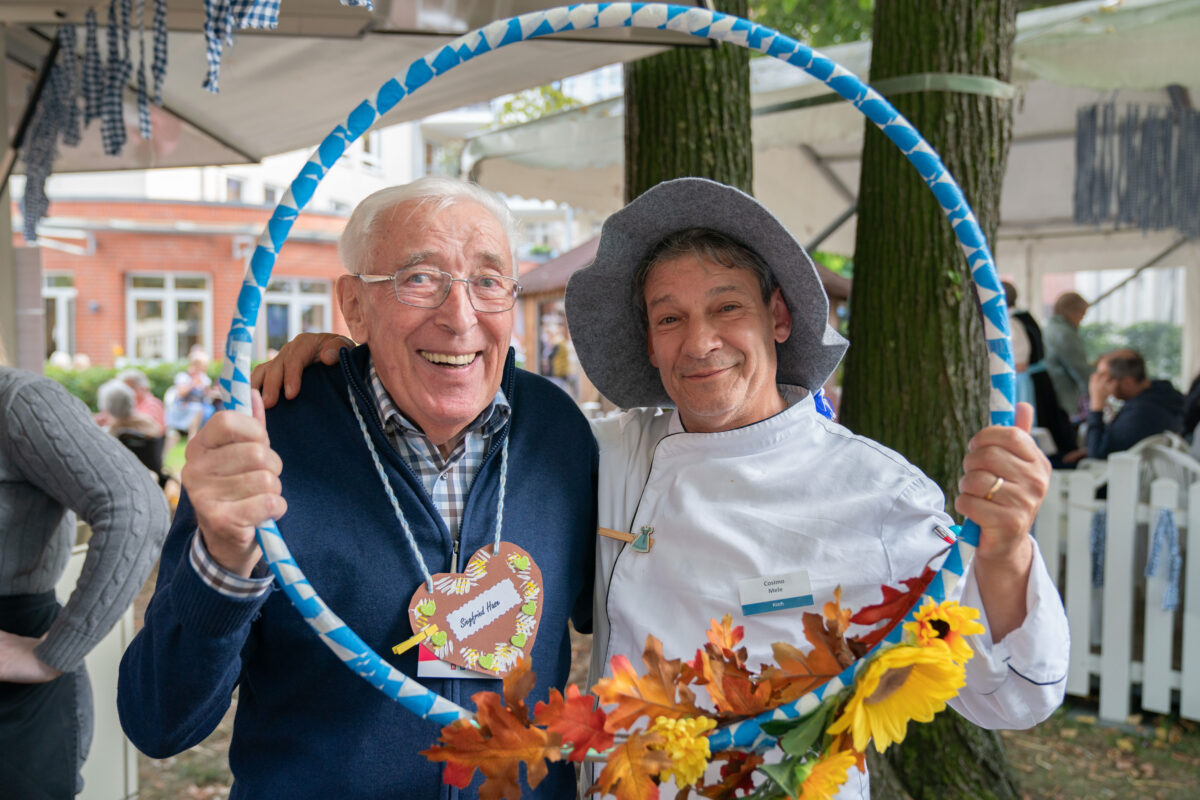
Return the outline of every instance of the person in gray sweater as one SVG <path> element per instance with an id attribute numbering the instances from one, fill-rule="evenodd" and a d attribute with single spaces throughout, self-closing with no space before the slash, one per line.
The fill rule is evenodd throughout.
<path id="1" fill-rule="evenodd" d="M 95 424 L 86 406 L 54 381 L 0 364 L 0 794 L 7 800 L 71 798 L 83 787 L 79 772 L 91 741 L 92 701 L 83 658 L 106 635 L 139 591 L 151 570 L 170 524 L 166 500 L 151 474 L 129 450 Z M 53 589 L 66 567 L 76 538 L 76 514 L 91 526 L 92 535 L 79 582 L 64 607 L 59 606 Z"/>

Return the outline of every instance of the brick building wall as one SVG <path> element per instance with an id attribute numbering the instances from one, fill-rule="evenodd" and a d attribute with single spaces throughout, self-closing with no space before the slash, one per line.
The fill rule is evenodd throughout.
<path id="1" fill-rule="evenodd" d="M 48 237 L 76 247 L 87 247 L 89 234 L 95 246 L 88 255 L 78 255 L 45 246 L 41 248 L 42 275 L 70 275 L 75 289 L 74 352 L 86 354 L 93 364 L 109 365 L 129 348 L 131 315 L 127 306 L 132 276 L 204 276 L 211 298 L 200 330 L 216 358 L 222 354 L 248 256 L 270 214 L 265 208 L 185 202 L 55 200 L 47 221 Z M 272 272 L 272 280 L 287 278 L 328 282 L 329 314 L 322 325 L 343 333 L 348 331 L 332 297 L 332 284 L 343 271 L 337 256 L 336 237 L 346 223 L 343 217 L 307 213 L 297 220 Z M 18 233 L 14 244 L 23 244 Z"/>

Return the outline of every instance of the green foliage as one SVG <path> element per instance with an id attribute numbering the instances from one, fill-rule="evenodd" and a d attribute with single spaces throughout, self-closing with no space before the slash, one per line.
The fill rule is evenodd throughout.
<path id="1" fill-rule="evenodd" d="M 99 387 L 104 383 L 114 378 L 123 368 L 95 366 L 82 369 L 63 369 L 47 363 L 44 367 L 44 374 L 64 386 L 68 392 L 84 401 L 94 413 L 98 411 L 97 394 Z M 174 385 L 174 376 L 187 369 L 187 362 L 167 362 L 150 365 L 136 365 L 149 379 L 151 393 L 161 399 L 169 388 Z M 215 383 L 220 374 L 222 362 L 217 361 L 210 363 L 206 373 Z"/>
<path id="2" fill-rule="evenodd" d="M 1115 349 L 1125 347 L 1132 348 L 1142 355 L 1146 363 L 1148 377 L 1178 380 L 1182 370 L 1182 329 L 1179 325 L 1157 321 L 1148 321 L 1134 324 L 1118 330 L 1113 323 L 1097 323 L 1081 325 L 1079 331 L 1084 343 L 1088 359 L 1093 363 L 1100 355 Z"/>
<path id="3" fill-rule="evenodd" d="M 825 251 L 814 251 L 811 255 L 812 259 L 838 275 L 849 279 L 853 279 L 853 268 L 854 266 L 853 257 Z"/>
<path id="4" fill-rule="evenodd" d="M 773 28 L 801 42 L 818 47 L 870 38 L 874 4 L 873 0 L 768 0 L 750 0 L 749 17 L 755 22 Z"/>
<path id="5" fill-rule="evenodd" d="M 101 385 L 115 376 L 117 370 L 105 367 L 90 367 L 83 369 L 63 369 L 47 364 L 44 370 L 44 374 L 62 385 L 68 392 L 84 401 L 93 412 L 98 411 L 96 398 L 98 389 Z"/>
<path id="6" fill-rule="evenodd" d="M 547 115 L 571 109 L 582 105 L 581 101 L 565 94 L 558 82 L 525 90 L 515 94 L 503 104 L 495 120 L 494 127 L 500 127 L 532 121 Z"/>

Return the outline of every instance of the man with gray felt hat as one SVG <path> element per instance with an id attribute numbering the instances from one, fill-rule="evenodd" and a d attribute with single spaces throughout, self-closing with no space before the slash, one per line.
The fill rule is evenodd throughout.
<path id="1" fill-rule="evenodd" d="M 581 365 L 599 391 L 625 411 L 591 423 L 599 448 L 597 570 L 594 587 L 592 682 L 603 676 L 614 655 L 639 663 L 648 634 L 659 638 L 666 658 L 691 658 L 713 619 L 730 613 L 745 628 L 746 664 L 771 663 L 773 642 L 802 642 L 802 613 L 822 608 L 840 585 L 843 607 L 860 608 L 881 601 L 880 586 L 919 576 L 927 564 L 939 565 L 953 536 L 940 489 L 898 454 L 829 420 L 815 394 L 840 362 L 848 343 L 827 324 L 828 302 L 812 262 L 798 242 L 766 208 L 739 190 L 703 178 L 683 178 L 656 185 L 605 222 L 595 261 L 571 277 L 566 294 L 567 318 Z M 1015 428 L 987 427 L 973 438 L 955 506 L 983 529 L 974 561 L 950 597 L 983 610 L 984 634 L 972 637 L 976 656 L 967 666 L 967 685 L 951 704 L 969 719 L 987 727 L 1030 727 L 1045 718 L 1062 702 L 1069 639 L 1065 613 L 1029 530 L 1046 491 L 1050 467 L 1028 434 L 1033 409 L 1022 405 Z M 319 337 L 288 345 L 267 396 L 325 347 Z M 866 775 L 852 769 L 839 797 L 870 797 Z"/>
<path id="2" fill-rule="evenodd" d="M 772 642 L 801 642 L 801 614 L 822 608 L 840 585 L 843 607 L 858 608 L 881 601 L 880 586 L 917 576 L 931 559 L 939 561 L 951 523 L 939 488 L 898 454 L 827 419 L 814 396 L 841 360 L 848 343 L 828 325 L 828 302 L 811 259 L 778 219 L 748 194 L 712 181 L 686 177 L 656 186 L 605 221 L 595 263 L 571 276 L 566 295 L 567 316 L 582 368 L 601 393 L 628 411 L 593 423 L 600 458 L 592 679 L 600 678 L 616 654 L 638 663 L 648 633 L 660 638 L 667 658 L 691 658 L 711 620 L 733 612 L 735 625 L 744 625 L 749 664 L 772 663 Z M 968 684 L 951 704 L 971 720 L 986 727 L 1028 727 L 1045 718 L 1061 703 L 1065 686 L 1068 632 L 1062 605 L 1029 531 L 1048 484 L 1049 466 L 1028 434 L 1032 409 L 1020 408 L 1017 428 L 988 427 L 973 437 L 955 507 L 983 528 L 975 560 L 951 597 L 982 609 L 986 633 L 972 638 L 977 657 L 968 664 Z M 853 770 L 839 797 L 869 797 L 866 775 Z M 782 590 L 765 600 L 757 594 L 767 583 Z"/>

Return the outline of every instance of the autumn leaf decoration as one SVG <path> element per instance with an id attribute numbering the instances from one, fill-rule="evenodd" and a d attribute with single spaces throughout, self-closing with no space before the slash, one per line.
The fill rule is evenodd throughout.
<path id="1" fill-rule="evenodd" d="M 499 696 L 491 692 L 479 692 L 471 697 L 476 706 L 475 720 L 458 720 L 443 728 L 440 739 L 441 744 L 421 753 L 430 761 L 447 763 L 442 777 L 444 782 L 460 788 L 468 786 L 477 768 L 486 777 L 479 793 L 482 800 L 521 800 L 522 794 L 519 783 L 519 763 L 526 763 L 526 777 L 530 787 L 536 787 L 549 771 L 546 763 L 561 760 L 562 735 L 531 725 L 523 699 L 533 687 L 535 677 L 525 659 L 506 675 L 504 682 L 505 705 L 501 705 Z"/>
<path id="2" fill-rule="evenodd" d="M 858 675 L 870 674 L 871 692 L 856 694 L 857 683 L 825 697 L 816 708 L 797 718 L 762 723 L 762 731 L 776 738 L 783 758 L 768 762 L 762 754 L 730 750 L 709 754 L 707 733 L 716 726 L 734 723 L 793 702 L 821 686 L 866 654 L 902 621 L 926 589 L 934 573 L 927 569 L 920 577 L 904 581 L 904 589 L 883 586 L 883 602 L 857 611 L 842 608 L 840 587 L 819 614 L 804 613 L 802 626 L 808 650 L 783 642 L 773 644 L 774 664 L 749 667 L 742 626 L 733 626 L 731 616 L 712 621 L 704 642 L 691 661 L 665 658 L 659 639 L 647 637 L 641 674 L 622 654 L 612 658 L 610 676 L 599 681 L 588 696 L 571 684 L 564 694 L 555 689 L 529 713 L 525 701 L 536 679 L 524 661 L 504 679 L 503 698 L 489 691 L 475 694 L 476 718 L 453 722 L 442 730 L 439 744 L 422 753 L 432 761 L 445 763 L 444 782 L 465 788 L 478 770 L 485 776 L 479 793 L 482 800 L 520 799 L 520 764 L 525 763 L 527 784 L 535 788 L 548 773 L 547 763 L 561 760 L 605 762 L 591 792 L 623 800 L 652 800 L 659 797 L 659 782 L 670 776 L 679 788 L 678 800 L 694 792 L 712 800 L 735 798 L 831 797 L 846 779 L 848 768 L 862 768 L 862 748 L 855 748 L 881 724 L 903 731 L 908 719 L 896 719 L 894 709 L 925 706 L 904 700 L 909 665 L 889 677 L 886 701 L 876 688 L 890 663 L 919 665 L 925 673 L 943 676 L 932 706 L 959 684 L 964 643 L 953 641 L 954 649 L 937 637 L 941 627 L 926 625 L 913 635 L 906 630 L 904 642 L 879 649 Z M 978 612 L 943 603 L 964 633 L 971 633 L 969 617 Z M 702 688 L 711 708 L 700 707 L 696 687 Z M 852 623 L 866 632 L 847 636 Z M 943 613 L 931 605 L 923 613 Z"/>

